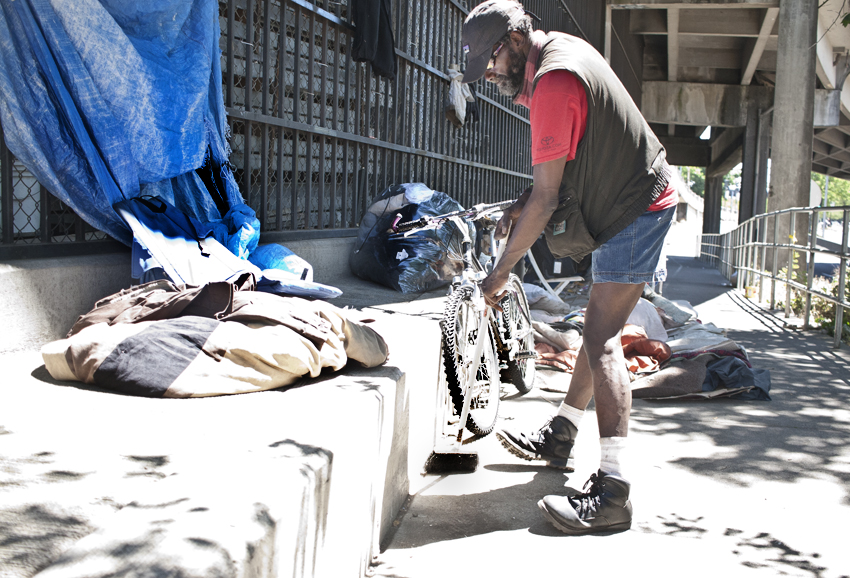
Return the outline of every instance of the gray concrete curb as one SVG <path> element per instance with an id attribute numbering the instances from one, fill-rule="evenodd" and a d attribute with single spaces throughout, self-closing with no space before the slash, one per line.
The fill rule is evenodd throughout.
<path id="1" fill-rule="evenodd" d="M 346 294 L 335 305 L 360 309 L 351 313 L 355 319 L 369 318 L 391 348 L 387 365 L 371 369 L 351 367 L 285 389 L 242 395 L 180 400 L 129 397 L 50 378 L 35 347 L 64 333 L 75 318 L 111 290 L 106 288 L 128 264 L 106 257 L 4 265 L 0 288 L 3 294 L 25 292 L 27 288 L 61 278 L 61 285 L 89 279 L 80 290 L 31 294 L 21 314 L 34 316 L 33 329 L 23 341 L 5 343 L 0 352 L 4 375 L 0 389 L 0 534 L 0 576 L 17 578 L 35 575 L 68 578 L 118 575 L 356 577 L 365 574 L 409 493 L 411 476 L 417 479 L 433 443 L 438 380 L 440 335 L 437 320 L 444 292 L 409 297 L 348 276 L 347 253 L 354 239 L 332 240 L 337 263 L 328 265 L 334 272 L 316 279 L 341 286 Z M 24 330 L 26 319 L 16 320 L 13 334 Z"/>

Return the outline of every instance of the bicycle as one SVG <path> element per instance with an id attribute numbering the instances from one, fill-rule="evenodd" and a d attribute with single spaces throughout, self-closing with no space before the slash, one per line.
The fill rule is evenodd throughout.
<path id="1" fill-rule="evenodd" d="M 498 414 L 502 381 L 512 383 L 522 395 L 532 390 L 535 373 L 535 352 L 529 307 L 520 279 L 512 273 L 505 288 L 507 293 L 500 304 L 501 313 L 487 306 L 480 288 L 481 283 L 498 260 L 505 243 L 496 248 L 494 214 L 501 211 L 514 201 L 505 201 L 491 204 L 482 204 L 443 215 L 423 217 L 415 221 L 400 223 L 401 215 L 397 215 L 392 227 L 392 231 L 409 235 L 417 231 L 437 228 L 448 222 L 453 222 L 462 234 L 461 242 L 463 269 L 452 281 L 440 324 L 442 335 L 442 359 L 452 406 L 459 418 L 460 428 L 456 439 L 460 443 L 464 427 L 474 434 L 482 437 L 493 431 Z M 474 252 L 468 224 L 479 220 L 481 231 L 489 237 L 489 254 L 495 257 L 490 268 L 485 267 Z"/>

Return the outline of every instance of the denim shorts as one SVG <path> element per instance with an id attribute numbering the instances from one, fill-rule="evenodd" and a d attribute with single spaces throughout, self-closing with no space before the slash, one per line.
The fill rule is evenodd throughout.
<path id="1" fill-rule="evenodd" d="M 661 257 L 666 237 L 676 211 L 676 206 L 664 210 L 644 213 L 623 230 L 592 253 L 592 278 L 594 283 L 603 283 L 607 282 L 629 284 L 651 283 L 666 280 L 666 262 Z"/>

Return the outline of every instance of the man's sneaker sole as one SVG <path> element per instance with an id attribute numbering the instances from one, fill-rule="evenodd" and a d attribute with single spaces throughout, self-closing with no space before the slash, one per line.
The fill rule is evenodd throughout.
<path id="1" fill-rule="evenodd" d="M 547 509 L 542 498 L 537 504 L 546 519 L 556 528 L 565 534 L 577 536 L 591 534 L 615 533 L 627 530 L 631 527 L 631 521 L 616 524 L 601 528 L 588 527 L 579 529 L 574 528 L 565 525 Z"/>
<path id="2" fill-rule="evenodd" d="M 541 457 L 536 454 L 532 455 L 522 449 L 517 447 L 510 439 L 502 435 L 501 432 L 496 432 L 496 436 L 504 448 L 514 455 L 520 458 L 528 461 L 545 460 L 546 458 Z M 574 459 L 572 456 L 566 460 L 562 459 L 548 460 L 546 465 L 554 469 L 558 469 L 570 472 L 574 472 Z"/>

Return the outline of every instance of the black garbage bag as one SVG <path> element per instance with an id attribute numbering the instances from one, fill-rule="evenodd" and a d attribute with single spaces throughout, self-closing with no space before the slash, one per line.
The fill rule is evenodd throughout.
<path id="1" fill-rule="evenodd" d="M 434 216 L 463 209 L 456 201 L 444 193 L 431 190 L 422 183 L 407 183 L 391 186 L 381 193 L 366 212 L 360 224 L 358 237 L 350 257 L 350 267 L 353 274 L 363 279 L 372 281 L 404 293 L 414 293 L 428 291 L 447 285 L 463 269 L 461 253 L 461 235 L 454 223 L 448 222 L 436 230 L 418 231 L 407 237 L 392 233 L 390 229 L 397 214 L 402 214 L 401 222 L 415 220 L 425 216 Z M 474 240 L 474 229 L 470 227 L 470 236 Z"/>

